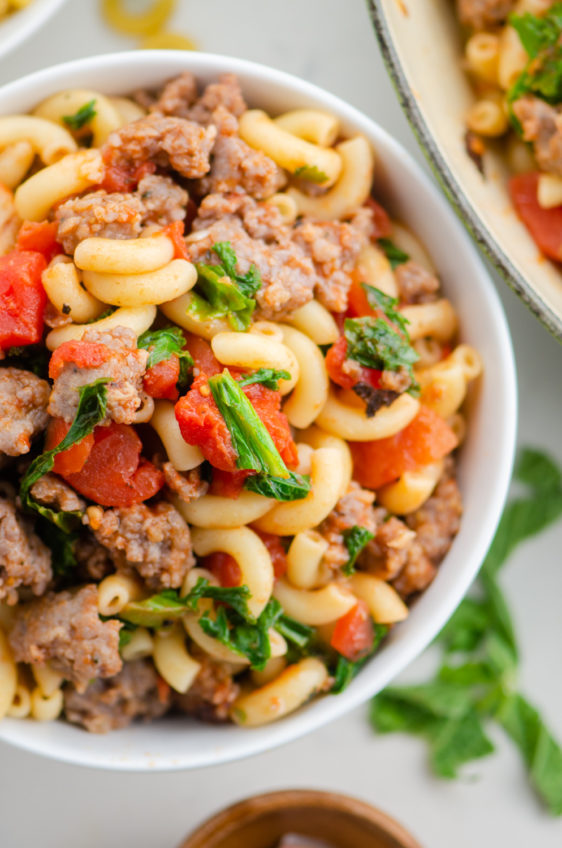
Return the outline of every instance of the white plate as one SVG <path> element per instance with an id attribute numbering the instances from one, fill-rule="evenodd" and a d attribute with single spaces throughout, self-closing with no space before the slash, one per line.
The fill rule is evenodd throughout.
<path id="1" fill-rule="evenodd" d="M 479 349 L 485 364 L 485 377 L 470 399 L 470 417 L 467 441 L 463 446 L 459 472 L 465 508 L 461 529 L 432 586 L 423 594 L 406 622 L 396 627 L 380 652 L 373 658 L 343 694 L 317 699 L 294 715 L 266 727 L 254 729 L 200 724 L 184 718 L 169 718 L 153 724 L 136 726 L 99 737 L 61 722 L 43 724 L 19 720 L 4 720 L 0 725 L 0 739 L 34 752 L 74 764 L 135 771 L 195 768 L 240 759 L 294 739 L 347 712 L 383 688 L 426 647 L 452 613 L 473 580 L 492 539 L 506 497 L 514 451 L 517 413 L 515 367 L 508 328 L 496 291 L 466 233 L 436 188 L 400 145 L 370 119 L 332 95 L 293 76 L 260 65 L 228 57 L 173 51 L 155 51 L 105 55 L 60 65 L 22 79 L 0 89 L 0 114 L 29 109 L 47 95 L 69 86 L 87 87 L 115 94 L 156 85 L 186 69 L 192 70 L 202 83 L 214 80 L 220 72 L 236 72 L 249 103 L 274 113 L 295 107 L 316 106 L 332 112 L 341 119 L 344 134 L 365 133 L 376 151 L 376 188 L 378 197 L 425 242 L 442 277 L 445 290 L 460 314 L 462 339 Z"/>

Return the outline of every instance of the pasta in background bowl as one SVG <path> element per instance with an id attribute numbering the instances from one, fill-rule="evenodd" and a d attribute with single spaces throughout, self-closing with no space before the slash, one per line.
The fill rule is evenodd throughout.
<path id="1" fill-rule="evenodd" d="M 28 38 L 48 20 L 66 0 L 30 0 L 26 3 L 17 0 L 9 3 L 5 13 L 0 15 L 0 58 L 13 50 Z"/>
<path id="2" fill-rule="evenodd" d="M 445 418 L 456 410 L 466 389 L 465 375 L 475 376 L 483 360 L 485 377 L 467 401 L 468 427 L 459 462 L 459 482 L 465 506 L 460 530 L 433 583 L 414 604 L 407 619 L 391 631 L 382 648 L 341 695 L 325 695 L 274 724 L 249 730 L 228 726 L 204 726 L 167 719 L 148 726 L 134 725 L 105 737 L 90 736 L 68 725 L 7 719 L 0 724 L 0 738 L 49 756 L 87 765 L 138 770 L 185 768 L 227 761 L 280 744 L 338 716 L 385 686 L 430 640 L 451 613 L 475 575 L 496 527 L 509 481 L 514 446 L 516 405 L 513 357 L 505 321 L 494 290 L 464 234 L 437 193 L 397 144 L 372 122 L 327 93 L 278 71 L 225 57 L 156 52 L 98 57 L 57 67 L 12 84 L 0 91 L 0 111 L 6 115 L 37 109 L 45 121 L 61 114 L 56 95 L 68 88 L 118 95 L 141 88 L 153 90 L 183 71 L 192 71 L 202 86 L 229 72 L 236 74 L 250 109 L 240 117 L 240 133 L 254 148 L 266 150 L 283 167 L 310 181 L 334 184 L 323 196 L 293 188 L 280 200 L 279 214 L 289 216 L 286 197 L 331 219 L 349 216 L 369 193 L 371 147 L 375 163 L 375 197 L 409 228 L 393 227 L 394 248 L 427 263 L 426 252 L 409 233 L 416 232 L 439 271 L 446 299 L 408 307 L 412 341 L 435 337 L 443 363 L 438 370 L 445 383 L 459 370 L 464 388 L 439 412 Z M 279 580 L 274 595 L 287 612 L 309 629 L 343 617 L 355 602 L 337 583 L 326 585 L 319 611 L 302 612 L 302 596 L 291 582 L 291 564 L 302 580 L 304 563 L 312 560 L 317 539 L 306 532 L 322 521 L 343 489 L 345 473 L 338 437 L 359 441 L 390 436 L 410 423 L 419 406 L 410 376 L 369 419 L 333 389 L 328 400 L 319 394 L 324 379 L 318 344 L 336 342 L 338 327 L 319 303 L 311 318 L 273 325 L 267 310 L 276 310 L 275 287 L 268 287 L 258 304 L 267 321 L 251 324 L 252 332 L 232 332 L 242 326 L 214 326 L 209 335 L 215 358 L 233 370 L 268 365 L 284 373 L 278 378 L 281 394 L 294 390 L 284 408 L 299 433 L 316 420 L 325 436 L 303 435 L 297 471 L 311 474 L 314 496 L 263 509 L 263 485 L 228 506 L 221 497 L 205 506 L 206 497 L 176 506 L 191 525 L 195 554 L 206 557 L 218 550 L 235 556 L 252 591 L 247 603 L 253 619 L 263 613 L 272 589 L 259 564 L 265 548 L 258 535 L 243 525 L 252 521 L 261 533 L 294 536 L 289 555 L 288 580 Z M 256 284 L 250 271 L 242 278 L 228 253 L 201 227 L 187 238 L 188 250 L 215 250 L 223 265 L 198 266 L 199 278 L 159 232 L 134 241 L 105 243 L 101 256 L 97 238 L 78 239 L 75 255 L 89 298 L 76 297 L 67 260 L 55 262 L 43 283 L 53 303 L 62 290 L 69 292 L 63 304 L 76 320 L 51 330 L 46 343 L 63 370 L 62 353 L 84 334 L 84 321 L 94 320 L 107 336 L 125 323 L 137 336 L 152 327 L 159 303 L 167 319 L 201 336 L 206 334 L 187 307 L 217 284 L 228 276 L 247 287 Z M 61 150 L 55 124 L 41 136 L 39 150 L 47 166 L 16 188 L 16 202 L 22 216 L 39 222 L 57 200 L 101 183 L 96 149 Z M 341 123 L 340 157 L 330 158 L 329 142 L 303 168 L 302 149 L 275 148 L 276 128 L 261 109 L 273 116 L 313 107 L 336 117 Z M 186 639 L 174 631 L 156 635 L 148 648 L 162 676 L 181 692 L 197 669 L 176 661 Z M 282 694 L 298 705 L 305 694 L 324 687 L 328 674 L 322 661 L 312 657 L 298 662 Z M 102 612 L 109 618 L 124 592 L 132 602 L 131 625 L 147 623 L 144 597 L 134 606 L 135 581 L 109 578 Z M 178 469 L 187 470 L 197 465 L 196 447 L 170 442 L 166 408 L 160 405 L 154 425 Z M 264 718 L 259 689 L 235 701 L 233 715 L 241 724 L 260 724 Z M 391 512 L 411 512 L 412 486 L 379 488 L 379 502 Z M 243 403 L 237 381 L 219 374 L 200 386 L 200 404 L 211 391 L 217 403 L 229 393 Z M 423 397 L 452 398 L 451 389 L 438 388 L 425 369 L 417 373 Z M 192 614 L 185 621 L 190 640 L 205 646 L 200 620 Z M 459 318 L 461 344 L 450 354 L 443 349 L 456 327 L 451 301 Z M 380 286 L 377 303 L 388 315 L 394 301 L 382 289 L 380 273 L 371 272 Z M 442 472 L 442 467 L 416 483 L 428 496 Z M 60 683 L 35 677 L 47 703 Z M 93 531 L 101 525 L 103 510 L 93 506 L 86 511 Z M 284 653 L 283 637 L 271 635 L 271 657 Z M 355 597 L 362 597 L 361 571 L 350 579 Z M 244 322 L 245 300 L 230 315 L 231 321 Z M 185 592 L 199 592 L 195 578 L 206 574 L 193 571 Z M 131 287 L 131 269 L 146 281 L 146 288 Z M 100 309 L 109 302 L 118 310 L 100 319 Z M 142 484 L 150 495 L 150 473 L 145 464 Z M 361 317 L 344 330 L 359 334 Z M 182 428 L 191 410 L 183 409 L 177 418 Z M 328 336 L 312 340 L 326 322 Z M 217 529 L 215 517 L 219 500 L 223 517 Z M 102 133 L 102 112 L 91 130 Z M 432 352 L 418 346 L 428 365 Z M 137 647 L 142 627 L 130 639 Z M 326 616 L 326 603 L 338 612 Z M 265 348 L 273 359 L 264 361 Z"/>

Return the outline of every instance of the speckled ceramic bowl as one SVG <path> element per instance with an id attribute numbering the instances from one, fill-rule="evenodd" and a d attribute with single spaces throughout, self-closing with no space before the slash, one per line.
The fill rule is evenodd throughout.
<path id="1" fill-rule="evenodd" d="M 58 9 L 67 0 L 32 0 L 30 5 L 0 20 L 0 59 L 18 47 L 38 30 Z"/>
<path id="2" fill-rule="evenodd" d="M 277 845 L 281 837 L 289 832 L 297 833 L 301 836 L 325 841 L 335 848 L 421 848 L 418 842 L 397 822 L 386 814 L 366 803 L 350 797 L 334 793 L 309 790 L 286 790 L 253 797 L 233 805 L 215 815 L 203 824 L 183 842 L 180 848 L 269 848 Z"/>
<path id="3" fill-rule="evenodd" d="M 461 38 L 452 0 L 367 0 L 386 64 L 397 91 L 398 96 L 417 137 L 451 203 L 484 253 L 493 263 L 507 282 L 552 333 L 562 341 L 562 270 L 540 256 L 534 242 L 512 208 L 506 186 L 506 168 L 501 158 L 492 152 L 487 152 L 484 161 L 485 178 L 464 150 L 464 116 L 474 97 L 461 67 Z"/>
<path id="4" fill-rule="evenodd" d="M 102 55 L 52 67 L 0 88 L 0 114 L 27 111 L 48 95 L 68 87 L 83 87 L 113 94 L 133 91 L 141 87 L 155 87 L 186 69 L 192 71 L 203 84 L 228 71 L 236 73 L 248 102 L 277 114 L 290 108 L 317 107 L 339 116 L 344 134 L 364 133 L 376 152 L 376 192 L 385 205 L 416 232 L 431 254 L 443 280 L 444 291 L 458 310 L 462 339 L 477 348 L 483 358 L 485 375 L 471 395 L 468 412 L 469 426 L 459 462 L 459 478 L 464 500 L 464 514 L 461 529 L 434 582 L 416 603 L 407 620 L 394 628 L 385 644 L 341 695 L 318 698 L 297 712 L 271 725 L 246 730 L 234 725 L 215 726 L 172 717 L 147 725 L 137 725 L 99 737 L 62 722 L 44 723 L 12 719 L 0 721 L 0 739 L 44 755 L 77 764 L 136 771 L 201 767 L 236 760 L 294 739 L 338 717 L 380 691 L 426 647 L 452 613 L 476 575 L 499 520 L 510 479 L 515 440 L 517 409 L 515 368 L 508 328 L 495 288 L 466 233 L 437 189 L 401 146 L 374 122 L 333 95 L 300 79 L 262 65 L 228 57 L 184 51 L 135 51 Z"/>

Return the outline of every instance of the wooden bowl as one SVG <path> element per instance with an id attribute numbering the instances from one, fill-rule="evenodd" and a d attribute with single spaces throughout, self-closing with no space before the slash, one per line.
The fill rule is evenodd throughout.
<path id="1" fill-rule="evenodd" d="M 334 848 L 422 848 L 419 844 L 401 825 L 384 813 L 366 803 L 350 797 L 329 792 L 306 790 L 287 790 L 262 795 L 245 800 L 227 808 L 209 819 L 183 842 L 180 848 L 274 848 L 282 836 L 290 832 L 325 841 Z"/>

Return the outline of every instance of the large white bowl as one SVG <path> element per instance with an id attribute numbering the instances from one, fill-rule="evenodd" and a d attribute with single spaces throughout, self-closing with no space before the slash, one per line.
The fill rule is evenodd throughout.
<path id="1" fill-rule="evenodd" d="M 0 20 L 0 59 L 16 48 L 36 31 L 49 19 L 66 0 L 33 0 L 30 5 Z"/>
<path id="2" fill-rule="evenodd" d="M 477 392 L 472 396 L 468 436 L 462 450 L 459 479 L 466 507 L 461 529 L 432 586 L 419 599 L 406 622 L 396 627 L 384 646 L 342 695 L 322 697 L 281 722 L 257 729 L 206 725 L 183 718 L 169 718 L 153 724 L 136 726 L 100 737 L 60 722 L 43 724 L 11 719 L 0 723 L 0 739 L 34 752 L 76 764 L 124 770 L 164 770 L 207 766 L 237 759 L 288 742 L 345 713 L 382 689 L 428 645 L 458 604 L 474 578 L 491 541 L 502 510 L 510 478 L 516 435 L 516 379 L 512 347 L 504 314 L 493 285 L 464 230 L 438 191 L 405 151 L 373 121 L 330 94 L 295 77 L 263 66 L 233 58 L 195 53 L 156 51 L 98 56 L 58 66 L 27 77 L 0 89 L 0 114 L 29 109 L 47 95 L 69 86 L 80 86 L 115 94 L 158 84 L 188 68 L 206 83 L 224 71 L 237 73 L 249 103 L 276 113 L 294 107 L 317 106 L 339 115 L 346 135 L 362 131 L 371 141 L 377 156 L 376 179 L 378 195 L 397 217 L 408 223 L 428 247 L 443 278 L 444 289 L 459 311 L 463 339 L 479 349 L 485 364 L 485 375 Z"/>

